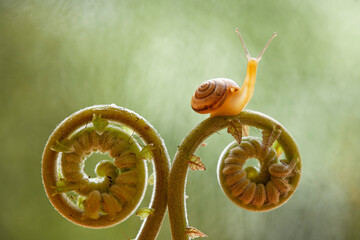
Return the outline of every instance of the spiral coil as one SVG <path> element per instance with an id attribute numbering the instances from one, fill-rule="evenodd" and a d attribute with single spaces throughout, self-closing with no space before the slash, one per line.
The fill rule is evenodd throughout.
<path id="1" fill-rule="evenodd" d="M 131 204 L 134 199 L 139 199 L 145 190 L 146 166 L 143 161 L 137 157 L 140 152 L 140 147 L 132 137 L 120 129 L 108 126 L 100 135 L 93 126 L 82 131 L 68 139 L 68 148 L 73 150 L 61 154 L 60 158 L 62 175 L 62 184 L 66 186 L 55 187 L 55 194 L 65 191 L 74 190 L 84 203 L 79 206 L 84 209 L 83 218 L 97 219 L 101 217 L 108 217 L 110 221 L 115 219 L 117 213 L 123 211 L 128 211 L 127 208 L 132 208 Z M 93 179 L 89 179 L 83 171 L 84 163 L 86 157 L 99 150 L 103 154 L 108 153 L 115 161 L 103 161 L 98 164 L 96 168 L 97 178 Z"/>
<path id="2" fill-rule="evenodd" d="M 88 228 L 104 228 L 120 223 L 129 217 L 139 205 L 145 193 L 147 178 L 147 169 L 145 160 L 152 160 L 157 178 L 154 184 L 154 191 L 149 208 L 154 210 L 152 215 L 146 218 L 136 239 L 155 239 L 157 235 L 166 210 L 167 200 L 167 187 L 169 167 L 169 158 L 162 140 L 153 127 L 143 118 L 130 110 L 113 105 L 97 105 L 79 111 L 66 118 L 54 131 L 49 138 L 43 153 L 42 166 L 42 172 L 43 182 L 48 198 L 59 213 L 74 223 Z M 91 178 L 85 174 L 84 169 L 87 158 L 96 151 L 108 155 L 114 160 L 104 160 L 99 162 L 95 168 L 96 177 Z"/>
<path id="3" fill-rule="evenodd" d="M 231 194 L 231 198 L 238 205 L 247 209 L 259 211 L 264 211 L 272 209 L 281 205 L 284 201 L 280 200 L 287 198 L 293 189 L 292 184 L 292 178 L 298 171 L 296 167 L 297 162 L 295 159 L 287 163 L 286 160 L 279 161 L 276 153 L 274 149 L 270 147 L 264 150 L 264 145 L 260 140 L 254 137 L 244 137 L 240 145 L 236 142 L 230 144 L 221 155 L 220 160 L 219 174 L 222 180 L 222 186 L 227 194 Z M 246 161 L 252 158 L 258 159 L 261 167 L 257 169 L 251 166 L 244 168 Z"/>

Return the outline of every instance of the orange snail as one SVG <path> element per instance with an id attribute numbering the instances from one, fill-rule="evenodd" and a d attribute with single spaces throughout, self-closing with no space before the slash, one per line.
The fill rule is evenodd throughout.
<path id="1" fill-rule="evenodd" d="M 257 58 L 251 57 L 247 48 L 240 34 L 238 29 L 236 31 L 242 43 L 248 61 L 247 68 L 247 72 L 244 83 L 241 88 L 232 79 L 220 78 L 208 80 L 202 83 L 195 92 L 191 100 L 191 105 L 193 110 L 199 113 L 204 114 L 210 113 L 210 117 L 217 116 L 233 116 L 239 114 L 245 107 L 252 97 L 255 85 L 257 68 L 258 64 L 261 59 L 263 54 L 270 43 L 276 35 L 276 33 L 274 33 Z"/>

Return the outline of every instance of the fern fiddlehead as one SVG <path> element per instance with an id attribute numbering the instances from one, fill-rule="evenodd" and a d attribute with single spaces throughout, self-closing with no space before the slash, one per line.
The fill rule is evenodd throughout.
<path id="1" fill-rule="evenodd" d="M 239 115 L 235 116 L 220 117 L 211 117 L 203 121 L 192 130 L 183 141 L 179 147 L 174 160 L 170 174 L 169 183 L 168 202 L 169 216 L 173 239 L 180 240 L 189 239 L 186 229 L 189 228 L 185 205 L 185 188 L 189 165 L 189 159 L 206 138 L 219 131 L 227 127 L 234 137 L 234 121 L 242 124 L 235 127 L 237 133 L 241 133 L 243 126 L 251 126 L 263 130 L 263 140 L 248 136 L 249 137 L 236 138 L 241 143 L 235 142 L 230 144 L 224 151 L 219 159 L 218 170 L 218 180 L 225 194 L 237 205 L 249 210 L 258 211 L 265 211 L 278 207 L 287 201 L 294 192 L 299 182 L 301 173 L 301 161 L 298 149 L 293 139 L 286 129 L 279 123 L 273 119 L 263 114 L 253 111 L 242 111 Z M 244 164 L 246 160 L 253 157 L 257 158 L 262 166 L 259 170 L 250 167 L 243 169 Z M 285 159 L 278 162 L 276 150 L 272 146 L 275 141 L 279 144 L 284 152 Z"/>
<path id="2" fill-rule="evenodd" d="M 134 212 L 140 203 L 146 187 L 147 174 L 145 160 L 151 158 L 154 164 L 155 180 L 153 196 L 149 207 L 152 213 L 145 220 L 136 239 L 155 239 L 160 228 L 165 212 L 167 204 L 167 188 L 169 168 L 169 158 L 163 141 L 152 126 L 143 118 L 130 110 L 113 105 L 98 105 L 81 110 L 66 118 L 54 131 L 48 140 L 43 153 L 42 168 L 43 182 L 48 198 L 59 213 L 69 220 L 79 225 L 92 228 L 102 228 L 111 226 L 123 221 Z M 115 161 L 101 161 L 96 167 L 97 178 L 89 179 L 84 173 L 83 168 L 86 157 L 97 151 L 109 154 Z M 124 125 L 140 137 L 145 145 L 142 148 L 135 137 L 123 130 Z"/>

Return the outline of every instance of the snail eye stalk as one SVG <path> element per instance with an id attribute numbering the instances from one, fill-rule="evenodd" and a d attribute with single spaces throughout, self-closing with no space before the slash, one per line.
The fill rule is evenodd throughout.
<path id="1" fill-rule="evenodd" d="M 275 31 L 272 36 L 268 41 L 267 43 L 263 49 L 260 53 L 258 57 L 257 58 L 258 61 L 260 61 L 262 57 L 262 56 L 271 42 L 277 35 L 277 34 Z"/>

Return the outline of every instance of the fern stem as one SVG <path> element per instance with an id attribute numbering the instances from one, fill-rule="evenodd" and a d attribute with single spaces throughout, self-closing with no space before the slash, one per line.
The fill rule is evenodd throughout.
<path id="1" fill-rule="evenodd" d="M 291 136 L 282 125 L 273 119 L 261 113 L 253 111 L 242 111 L 239 115 L 232 117 L 211 117 L 206 119 L 194 128 L 185 138 L 180 145 L 176 154 L 174 160 L 170 173 L 169 181 L 168 200 L 168 205 L 169 217 L 172 234 L 172 238 L 175 240 L 189 240 L 184 228 L 188 227 L 188 223 L 185 200 L 185 190 L 188 168 L 187 160 L 198 148 L 204 140 L 213 134 L 229 126 L 231 121 L 238 119 L 243 125 L 247 125 L 262 129 L 272 130 L 276 126 L 281 129 L 281 135 L 278 140 L 282 146 L 285 154 L 288 159 L 297 158 L 299 159 L 299 168 L 301 168 L 300 157 L 297 147 Z"/>

